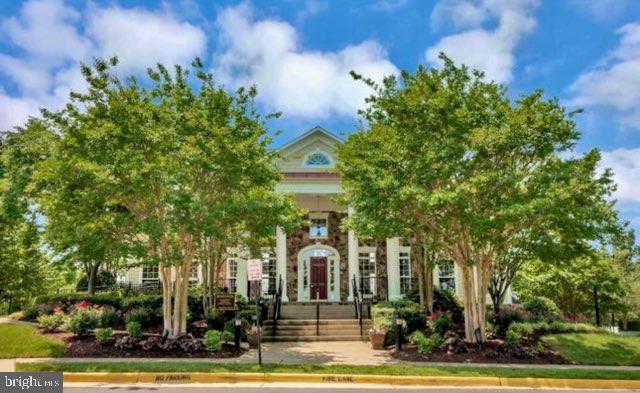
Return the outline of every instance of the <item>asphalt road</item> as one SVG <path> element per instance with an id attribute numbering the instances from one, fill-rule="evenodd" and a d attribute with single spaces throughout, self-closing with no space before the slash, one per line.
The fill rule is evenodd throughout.
<path id="1" fill-rule="evenodd" d="M 235 384 L 202 384 L 181 385 L 163 386 L 153 385 L 107 386 L 85 385 L 65 386 L 64 391 L 72 393 L 168 393 L 178 392 L 183 393 L 223 393 L 227 392 L 240 393 L 298 393 L 302 391 L 306 393 L 360 393 L 372 391 L 376 392 L 413 393 L 417 391 L 427 391 L 431 393 L 459 393 L 482 392 L 519 393 L 530 392 L 553 393 L 630 392 L 630 390 L 599 390 L 577 389 L 532 389 L 472 388 L 455 388 L 395 387 L 372 385 L 361 385 L 354 387 L 337 384 L 331 385 L 313 386 L 313 384 L 274 384 L 256 384 L 252 386 L 239 386 Z"/>

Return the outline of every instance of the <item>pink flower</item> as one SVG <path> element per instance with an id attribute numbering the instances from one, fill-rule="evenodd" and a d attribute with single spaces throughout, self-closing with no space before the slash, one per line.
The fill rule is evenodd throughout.
<path id="1" fill-rule="evenodd" d="M 55 307 L 54 307 L 53 311 L 55 312 L 53 313 L 58 313 L 63 312 L 63 311 L 62 307 L 58 306 L 57 306 Z"/>
<path id="2" fill-rule="evenodd" d="M 88 308 L 89 306 L 89 305 L 88 301 L 84 300 L 83 301 L 76 303 L 74 307 L 77 309 L 81 308 L 84 309 Z"/>

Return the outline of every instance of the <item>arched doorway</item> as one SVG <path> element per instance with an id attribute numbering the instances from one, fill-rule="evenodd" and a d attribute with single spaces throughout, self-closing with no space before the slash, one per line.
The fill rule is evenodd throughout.
<path id="1" fill-rule="evenodd" d="M 338 252 L 335 248 L 321 244 L 315 244 L 306 247 L 299 251 L 298 256 L 298 301 L 308 301 L 315 300 L 317 295 L 318 300 L 335 301 L 340 301 L 340 257 Z"/>

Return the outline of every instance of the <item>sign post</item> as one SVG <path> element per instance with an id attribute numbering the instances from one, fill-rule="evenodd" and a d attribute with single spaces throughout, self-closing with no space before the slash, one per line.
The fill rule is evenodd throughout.
<path id="1" fill-rule="evenodd" d="M 256 320 L 258 331 L 258 358 L 259 364 L 261 367 L 262 363 L 261 338 L 261 329 L 260 314 L 261 312 L 259 303 L 261 291 L 260 285 L 262 278 L 262 263 L 261 259 L 250 259 L 247 261 L 247 265 L 248 281 L 254 286 L 255 290 L 254 292 L 256 308 Z"/>

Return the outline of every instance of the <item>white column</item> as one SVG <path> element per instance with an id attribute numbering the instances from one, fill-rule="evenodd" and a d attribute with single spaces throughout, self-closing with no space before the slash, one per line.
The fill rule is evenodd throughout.
<path id="1" fill-rule="evenodd" d="M 236 280 L 236 293 L 240 294 L 247 298 L 248 289 L 247 282 L 248 278 L 247 267 L 247 258 L 243 255 L 242 259 L 238 254 L 239 257 L 237 261 Z"/>
<path id="2" fill-rule="evenodd" d="M 358 258 L 358 242 L 357 238 L 351 229 L 348 233 L 348 284 L 349 282 L 348 289 L 349 287 L 348 300 L 353 302 L 353 281 L 354 275 L 357 279 L 359 275 Z M 352 213 L 352 209 L 350 206 L 348 209 L 348 214 L 351 215 Z"/>
<path id="3" fill-rule="evenodd" d="M 393 238 L 387 238 L 386 242 L 387 264 L 388 296 L 391 301 L 399 299 L 401 297 L 400 284 L 399 254 L 400 250 L 400 244 L 398 236 Z"/>
<path id="4" fill-rule="evenodd" d="M 286 234 L 281 227 L 277 227 L 276 230 L 276 280 L 282 278 L 283 282 L 282 295 L 282 302 L 288 302 L 287 289 L 287 253 Z M 280 282 L 276 281 L 276 289 Z"/>

